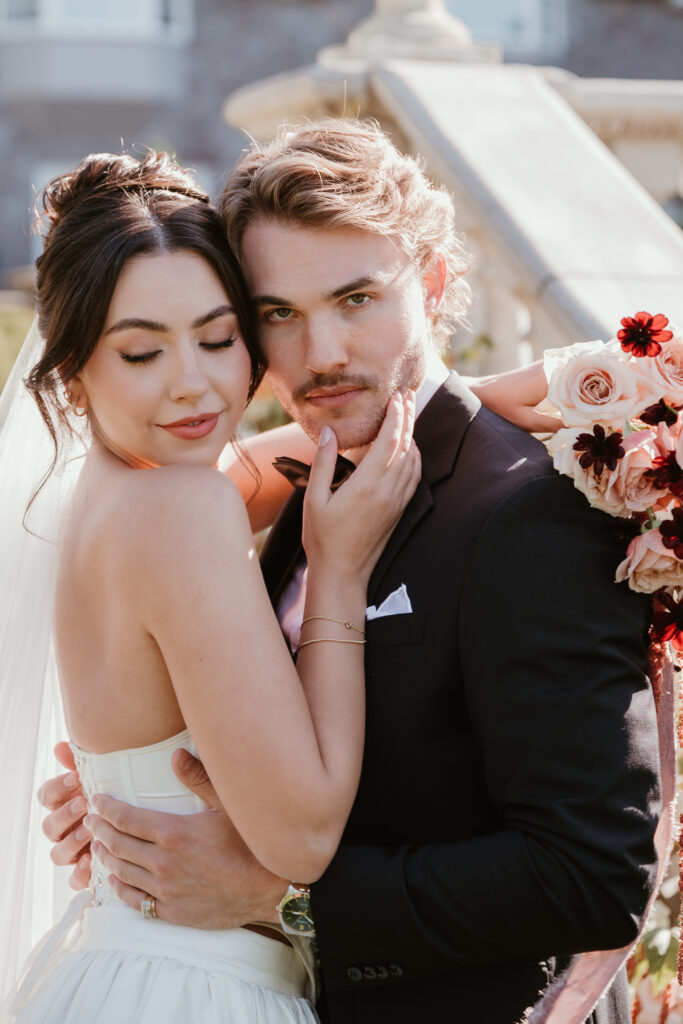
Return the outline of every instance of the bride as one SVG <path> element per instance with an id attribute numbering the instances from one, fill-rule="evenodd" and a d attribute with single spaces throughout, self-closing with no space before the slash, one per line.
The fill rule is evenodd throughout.
<path id="1" fill-rule="evenodd" d="M 304 539 L 310 574 L 296 669 L 268 601 L 243 500 L 234 484 L 213 468 L 234 432 L 263 371 L 241 272 L 225 245 L 217 218 L 191 176 L 160 153 L 139 162 L 127 156 L 94 155 L 48 185 L 43 198 L 47 227 L 44 251 L 37 263 L 39 325 L 45 348 L 27 381 L 59 456 L 73 456 L 80 426 L 87 441 L 72 494 L 61 516 L 54 597 L 54 630 L 64 712 L 85 796 L 104 791 L 141 806 L 184 814 L 199 810 L 197 799 L 177 782 L 169 764 L 174 749 L 194 745 L 244 841 L 269 872 L 310 883 L 321 875 L 336 849 L 358 782 L 363 747 L 365 591 L 371 569 L 420 479 L 420 458 L 411 440 L 415 396 L 392 396 L 378 438 L 352 477 L 332 494 L 337 440 L 324 430 L 315 457 L 305 504 Z M 140 914 L 119 901 L 95 858 L 89 888 L 34 954 L 2 1019 L 39 1024 L 97 1021 L 314 1021 L 306 993 L 311 957 L 304 941 L 295 946 L 268 927 L 203 932 L 164 921 L 150 898 Z M 41 488 L 25 520 L 40 535 Z M 153 933 L 145 918 L 158 916 Z"/>

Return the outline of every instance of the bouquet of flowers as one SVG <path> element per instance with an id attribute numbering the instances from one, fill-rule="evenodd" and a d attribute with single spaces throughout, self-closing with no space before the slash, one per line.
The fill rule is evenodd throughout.
<path id="1" fill-rule="evenodd" d="M 548 401 L 564 424 L 546 443 L 557 471 L 570 477 L 592 506 L 632 523 L 634 535 L 616 572 L 616 582 L 626 581 L 633 590 L 653 595 L 650 658 L 651 677 L 658 711 L 662 716 L 662 666 L 669 655 L 683 657 L 683 333 L 663 315 L 639 312 L 622 320 L 617 336 L 606 343 L 590 342 L 545 352 L 544 367 L 548 383 Z M 673 926 L 664 934 L 654 921 L 630 962 L 631 981 L 636 992 L 632 1019 L 640 1024 L 656 1019 L 648 1014 L 654 1005 L 658 1023 L 673 1018 L 683 996 L 683 949 Z M 661 749 L 662 781 L 669 795 L 663 817 L 670 821 L 675 793 L 675 754 L 672 739 Z M 668 826 L 660 836 L 664 861 L 672 839 Z M 683 892 L 683 854 L 679 854 L 678 884 Z M 654 907 L 655 918 L 667 911 L 663 903 Z M 683 715 L 679 720 L 679 747 L 683 738 Z M 664 938 L 666 949 L 659 950 Z"/>
<path id="2" fill-rule="evenodd" d="M 669 642 L 676 651 L 683 652 L 683 567 L 683 332 L 670 325 L 665 315 L 642 312 L 623 318 L 617 336 L 606 343 L 588 342 L 545 352 L 544 366 L 548 384 L 548 401 L 561 416 L 564 426 L 545 443 L 558 471 L 571 478 L 592 505 L 618 518 L 631 519 L 638 531 L 617 570 L 616 581 L 627 580 L 631 589 L 655 595 L 651 636 L 654 641 Z"/>

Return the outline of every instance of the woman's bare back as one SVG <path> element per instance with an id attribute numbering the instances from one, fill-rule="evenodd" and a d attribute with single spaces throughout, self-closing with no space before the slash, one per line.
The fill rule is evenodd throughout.
<path id="1" fill-rule="evenodd" d="M 71 737 L 81 748 L 101 752 L 154 743 L 184 729 L 184 722 L 167 668 L 155 641 L 141 622 L 133 596 L 139 581 L 136 570 L 137 555 L 148 525 L 141 521 L 155 503 L 150 491 L 155 485 L 158 472 L 173 473 L 173 468 L 155 471 L 134 470 L 106 451 L 92 451 L 87 457 L 60 540 L 55 623 L 56 646 L 65 713 Z"/>

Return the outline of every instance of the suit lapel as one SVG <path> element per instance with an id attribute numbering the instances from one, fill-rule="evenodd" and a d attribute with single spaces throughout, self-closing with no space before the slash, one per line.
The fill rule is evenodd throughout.
<path id="1" fill-rule="evenodd" d="M 434 505 L 432 488 L 440 481 L 452 474 L 461 445 L 469 425 L 481 406 L 480 402 L 463 383 L 457 374 L 453 373 L 432 398 L 416 421 L 414 436 L 422 457 L 422 478 L 415 493 L 380 557 L 371 577 L 368 589 L 368 604 L 376 604 L 378 591 L 386 574 L 397 555 L 418 525 Z"/>

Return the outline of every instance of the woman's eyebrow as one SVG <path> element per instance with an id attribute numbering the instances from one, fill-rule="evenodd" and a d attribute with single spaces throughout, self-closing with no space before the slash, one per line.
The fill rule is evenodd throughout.
<path id="1" fill-rule="evenodd" d="M 141 329 L 158 333 L 167 333 L 171 330 L 166 324 L 137 317 L 127 317 L 115 322 L 105 333 L 106 335 L 131 329 Z M 234 309 L 230 305 L 224 304 L 197 318 L 191 325 L 192 329 L 197 329 L 218 318 L 229 315 L 234 315 Z"/>

